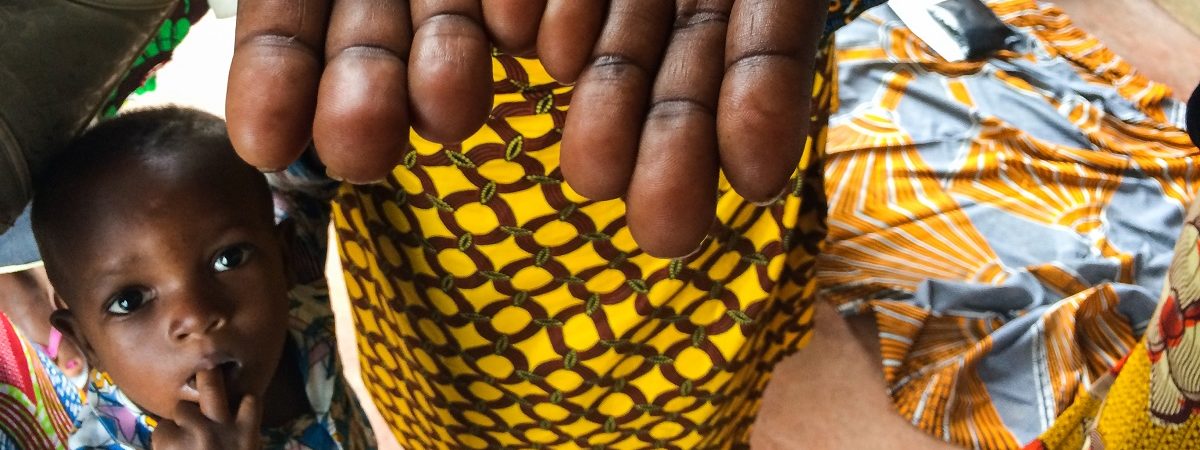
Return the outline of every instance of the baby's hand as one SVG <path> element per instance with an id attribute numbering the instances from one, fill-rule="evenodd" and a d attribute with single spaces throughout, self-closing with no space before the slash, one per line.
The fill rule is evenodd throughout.
<path id="1" fill-rule="evenodd" d="M 199 404 L 183 401 L 175 409 L 175 422 L 163 420 L 152 434 L 152 445 L 155 450 L 174 449 L 189 449 L 252 450 L 262 449 L 262 444 L 259 432 L 262 413 L 261 403 L 251 395 L 246 395 L 241 401 L 235 416 L 231 416 L 224 384 L 224 378 L 220 370 L 214 369 L 196 374 L 196 387 L 199 393 Z"/>

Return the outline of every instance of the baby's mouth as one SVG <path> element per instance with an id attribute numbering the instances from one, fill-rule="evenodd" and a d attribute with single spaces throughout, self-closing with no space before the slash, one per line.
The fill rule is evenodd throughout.
<path id="1" fill-rule="evenodd" d="M 242 363 L 232 360 L 227 360 L 216 365 L 214 368 L 218 370 L 223 379 L 226 390 L 231 392 L 236 378 L 239 374 L 242 367 Z M 196 374 L 194 374 L 187 380 L 187 386 L 193 390 L 197 390 L 196 381 Z"/>

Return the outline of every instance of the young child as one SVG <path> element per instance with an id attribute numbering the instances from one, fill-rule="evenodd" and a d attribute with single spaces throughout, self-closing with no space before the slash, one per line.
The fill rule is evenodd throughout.
<path id="1" fill-rule="evenodd" d="M 231 449 L 254 448 L 347 449 L 374 448 L 373 437 L 363 413 L 342 377 L 333 337 L 333 318 L 322 283 L 298 284 L 289 263 L 297 252 L 288 221 L 276 226 L 271 193 L 263 175 L 237 158 L 220 119 L 197 111 L 173 108 L 133 112 L 99 124 L 79 138 L 37 181 L 32 224 L 50 278 L 60 298 L 61 307 L 50 320 L 83 351 L 94 370 L 71 448 L 130 448 Z"/>

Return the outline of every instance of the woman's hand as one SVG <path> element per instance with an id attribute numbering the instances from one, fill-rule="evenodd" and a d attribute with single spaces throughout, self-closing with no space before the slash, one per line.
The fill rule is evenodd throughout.
<path id="1" fill-rule="evenodd" d="M 517 55 L 539 55 L 549 72 L 563 82 L 577 82 L 562 141 L 562 169 L 569 185 L 592 199 L 627 198 L 629 224 L 639 245 L 655 256 L 680 256 L 694 250 L 707 233 L 714 217 L 718 168 L 723 169 L 735 190 L 751 201 L 769 201 L 782 193 L 800 158 L 808 131 L 813 61 L 824 24 L 827 0 L 241 0 L 227 106 L 231 139 L 243 158 L 260 169 L 278 170 L 295 160 L 311 137 L 331 175 L 356 183 L 383 179 L 406 151 L 410 126 L 426 138 L 441 142 L 458 142 L 480 129 L 492 108 L 490 45 Z"/>

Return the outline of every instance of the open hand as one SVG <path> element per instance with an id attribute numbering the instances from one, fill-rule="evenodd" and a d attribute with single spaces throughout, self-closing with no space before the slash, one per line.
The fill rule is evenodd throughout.
<path id="1" fill-rule="evenodd" d="M 826 14 L 826 1 L 808 0 L 613 0 L 592 57 L 580 76 L 564 129 L 561 164 L 566 181 L 579 193 L 592 199 L 626 198 L 628 224 L 635 240 L 651 255 L 672 257 L 687 254 L 698 246 L 713 224 L 717 193 L 718 168 L 722 169 L 734 190 L 750 201 L 767 202 L 781 195 L 800 159 L 808 132 L 814 61 Z"/>
<path id="2" fill-rule="evenodd" d="M 175 409 L 173 421 L 162 420 L 152 435 L 151 442 L 155 450 L 175 449 L 198 450 L 254 450 L 262 448 L 260 433 L 262 407 L 257 398 L 247 395 L 243 397 L 235 415 L 230 409 L 222 372 L 218 368 L 196 373 L 196 387 L 199 394 L 199 403 L 183 401 Z"/>
<path id="3" fill-rule="evenodd" d="M 549 72 L 563 83 L 578 82 L 562 141 L 562 170 L 567 181 L 577 192 L 594 199 L 626 198 L 629 225 L 636 241 L 651 255 L 680 256 L 693 250 L 708 232 L 714 217 L 718 168 L 723 169 L 734 189 L 750 201 L 770 201 L 783 191 L 802 154 L 808 128 L 813 62 L 824 23 L 826 0 L 309 0 L 242 0 L 226 111 L 233 143 L 245 160 L 262 169 L 279 170 L 295 159 L 311 136 L 332 176 L 357 183 L 385 178 L 407 147 L 409 125 L 429 140 L 454 143 L 472 135 L 487 119 L 491 104 L 490 44 L 515 55 L 539 55 Z"/>

